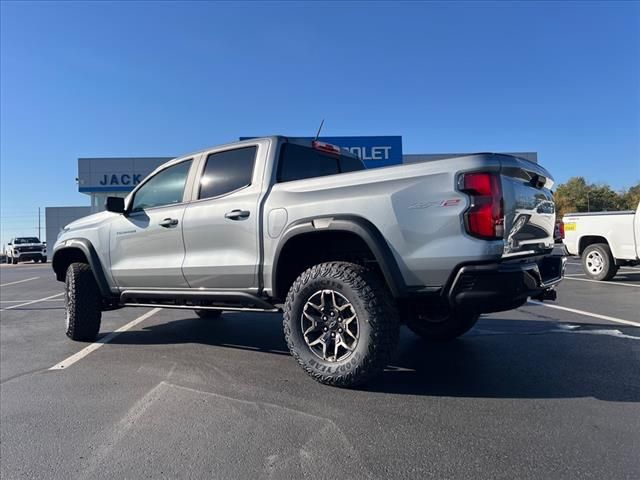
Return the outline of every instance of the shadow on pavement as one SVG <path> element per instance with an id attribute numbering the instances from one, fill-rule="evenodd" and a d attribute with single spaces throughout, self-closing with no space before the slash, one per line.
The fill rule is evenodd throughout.
<path id="1" fill-rule="evenodd" d="M 640 364 L 637 353 L 640 343 L 640 329 L 608 324 L 570 324 L 576 327 L 564 328 L 557 322 L 483 318 L 473 330 L 459 339 L 445 343 L 432 343 L 420 339 L 404 328 L 396 357 L 383 374 L 360 389 L 364 391 L 401 394 L 458 397 L 510 398 L 561 398 L 592 397 L 609 401 L 640 402 Z M 289 352 L 282 336 L 281 314 L 226 314 L 221 319 L 211 320 L 195 318 L 178 320 L 146 327 L 142 331 L 124 331 L 109 343 L 117 344 L 166 344 L 193 343 L 289 356 Z"/>

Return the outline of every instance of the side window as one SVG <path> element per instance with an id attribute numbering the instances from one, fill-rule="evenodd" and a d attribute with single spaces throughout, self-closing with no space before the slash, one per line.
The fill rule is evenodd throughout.
<path id="1" fill-rule="evenodd" d="M 161 171 L 145 182 L 135 194 L 133 199 L 131 211 L 134 212 L 157 206 L 168 205 L 182 202 L 187 177 L 192 161 L 188 160 L 167 168 Z"/>
<path id="2" fill-rule="evenodd" d="M 204 170 L 200 183 L 199 199 L 204 199 L 219 196 L 233 191 L 251 184 L 256 154 L 257 150 L 257 146 L 251 146 L 232 150 L 214 153 L 207 156 L 206 164 Z"/>
<path id="3" fill-rule="evenodd" d="M 277 180 L 280 182 L 285 182 L 309 178 L 331 175 L 339 173 L 338 160 L 337 156 L 292 143 L 287 143 L 282 145 L 280 155 Z"/>

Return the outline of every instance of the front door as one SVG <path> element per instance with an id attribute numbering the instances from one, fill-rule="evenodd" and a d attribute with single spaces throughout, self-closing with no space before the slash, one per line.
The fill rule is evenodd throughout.
<path id="1" fill-rule="evenodd" d="M 185 160 L 161 170 L 148 179 L 134 192 L 134 196 L 129 202 L 128 211 L 113 222 L 110 234 L 110 249 L 111 271 L 119 288 L 184 288 L 188 286 L 181 269 L 184 258 L 184 243 L 182 235 L 182 224 L 185 212 L 184 193 L 192 160 Z"/>

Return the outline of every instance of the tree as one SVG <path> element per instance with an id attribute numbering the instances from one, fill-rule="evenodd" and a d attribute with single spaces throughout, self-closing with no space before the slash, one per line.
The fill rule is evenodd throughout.
<path id="1" fill-rule="evenodd" d="M 602 211 L 612 211 L 629 209 L 635 210 L 640 200 L 640 182 L 627 190 L 616 193 L 608 184 L 589 184 L 584 177 L 572 177 L 565 183 L 558 186 L 554 196 L 556 204 L 557 218 L 562 218 L 563 215 L 573 212 Z"/>
<path id="2" fill-rule="evenodd" d="M 621 195 L 623 200 L 624 205 L 624 209 L 636 210 L 640 201 L 640 182 L 630 188 L 625 192 Z"/>

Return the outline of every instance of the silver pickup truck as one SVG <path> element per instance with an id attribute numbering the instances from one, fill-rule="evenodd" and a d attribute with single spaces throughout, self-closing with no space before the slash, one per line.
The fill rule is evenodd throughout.
<path id="1" fill-rule="evenodd" d="M 283 311 L 284 334 L 292 355 L 309 375 L 323 383 L 341 386 L 359 385 L 383 369 L 396 347 L 401 322 L 425 339 L 444 340 L 458 337 L 473 327 L 480 314 L 517 308 L 531 297 L 555 300 L 554 286 L 563 279 L 564 265 L 562 257 L 551 256 L 555 218 L 551 175 L 539 165 L 514 156 L 484 153 L 437 161 L 370 169 L 348 151 L 326 143 L 275 136 L 237 142 L 185 155 L 160 166 L 124 198 L 108 197 L 105 211 L 73 222 L 64 229 L 54 247 L 52 265 L 58 280 L 66 282 L 66 335 L 75 340 L 94 340 L 99 332 L 102 311 L 127 306 L 155 306 L 194 310 L 202 318 L 218 318 L 223 311 Z"/>

